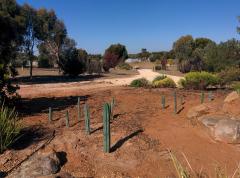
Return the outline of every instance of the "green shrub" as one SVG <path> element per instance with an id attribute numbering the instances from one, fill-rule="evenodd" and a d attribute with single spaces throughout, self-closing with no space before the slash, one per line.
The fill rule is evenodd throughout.
<path id="1" fill-rule="evenodd" d="M 185 75 L 184 79 L 182 79 L 179 81 L 179 85 L 186 89 L 205 89 L 209 87 L 210 86 L 216 86 L 220 84 L 220 78 L 217 76 L 213 74 L 206 72 L 190 72 Z"/>
<path id="2" fill-rule="evenodd" d="M 236 83 L 235 82 L 232 86 L 234 90 L 238 92 L 240 95 L 240 82 Z"/>
<path id="3" fill-rule="evenodd" d="M 228 69 L 223 70 L 219 73 L 218 74 L 219 78 L 221 79 L 221 83 L 222 85 L 229 84 L 234 81 L 240 81 L 240 68 L 236 67 L 232 67 L 230 68 L 226 68 Z"/>
<path id="4" fill-rule="evenodd" d="M 136 79 L 131 82 L 130 86 L 133 87 L 145 87 L 149 86 L 149 81 L 147 79 L 143 78 L 138 78 L 140 79 Z"/>
<path id="5" fill-rule="evenodd" d="M 153 81 L 153 83 L 157 81 L 165 79 L 167 77 L 164 75 L 160 75 L 156 77 L 155 77 Z"/>
<path id="6" fill-rule="evenodd" d="M 17 111 L 16 113 L 14 109 L 10 109 L 6 107 L 2 106 L 1 108 L 0 117 L 0 155 L 5 150 L 12 144 L 16 141 L 20 133 L 20 130 L 21 128 L 18 121 L 18 116 Z"/>
<path id="7" fill-rule="evenodd" d="M 125 70 L 129 70 L 133 69 L 133 67 L 127 63 L 121 63 L 117 65 L 117 68 Z"/>
<path id="8" fill-rule="evenodd" d="M 167 77 L 165 78 L 164 79 L 153 82 L 153 86 L 157 88 L 175 88 L 176 87 L 176 83 L 170 78 Z"/>

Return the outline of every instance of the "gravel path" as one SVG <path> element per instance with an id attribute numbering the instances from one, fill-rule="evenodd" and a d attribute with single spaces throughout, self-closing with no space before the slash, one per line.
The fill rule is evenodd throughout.
<path id="1" fill-rule="evenodd" d="M 23 98 L 27 97 L 29 98 L 33 97 L 60 96 L 65 96 L 78 94 L 80 90 L 102 89 L 103 89 L 107 87 L 122 86 L 128 85 L 130 84 L 132 80 L 143 77 L 150 81 L 151 81 L 157 76 L 162 74 L 155 72 L 150 69 L 141 69 L 137 71 L 139 72 L 139 74 L 131 77 L 123 78 L 103 79 L 99 79 L 92 81 L 73 82 L 65 83 L 56 83 L 40 84 L 24 85 L 20 85 L 20 88 L 19 93 Z M 167 75 L 165 75 L 171 78 L 177 83 L 182 77 Z"/>

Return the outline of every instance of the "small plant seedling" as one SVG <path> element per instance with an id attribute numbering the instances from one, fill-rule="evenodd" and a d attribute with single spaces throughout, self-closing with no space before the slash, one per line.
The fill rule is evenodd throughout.
<path id="1" fill-rule="evenodd" d="M 52 120 L 52 109 L 53 108 L 49 107 L 49 112 L 48 119 L 50 123 Z"/>
<path id="2" fill-rule="evenodd" d="M 69 113 L 67 109 L 66 114 L 66 127 L 69 128 Z"/>
<path id="3" fill-rule="evenodd" d="M 85 129 L 87 134 L 90 135 L 91 131 L 90 126 L 90 119 L 89 108 L 87 104 L 85 104 L 84 107 L 85 123 Z"/>

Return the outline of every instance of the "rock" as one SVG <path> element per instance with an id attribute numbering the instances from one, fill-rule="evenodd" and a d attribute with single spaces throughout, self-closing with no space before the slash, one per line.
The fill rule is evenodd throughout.
<path id="1" fill-rule="evenodd" d="M 190 108 L 187 114 L 187 118 L 189 119 L 193 119 L 201 116 L 208 113 L 209 111 L 209 107 L 207 105 L 203 104 Z"/>
<path id="2" fill-rule="evenodd" d="M 225 98 L 224 102 L 227 103 L 231 102 L 235 100 L 240 99 L 240 95 L 235 91 L 233 92 L 232 92 Z"/>
<path id="3" fill-rule="evenodd" d="M 43 176 L 47 176 L 52 174 L 56 174 L 60 169 L 60 167 L 61 163 L 58 157 L 56 152 L 53 150 L 46 152 L 40 152 L 32 157 L 21 165 L 13 174 L 8 177 L 13 178 L 33 178 Z"/>
<path id="4" fill-rule="evenodd" d="M 215 140 L 221 141 L 227 143 L 240 143 L 240 121 L 239 121 L 232 119 L 222 119 L 217 122 L 214 129 L 214 136 Z"/>
<path id="5" fill-rule="evenodd" d="M 199 121 L 205 126 L 209 128 L 215 127 L 215 126 L 218 122 L 219 120 L 226 119 L 230 119 L 230 117 L 226 115 L 220 115 L 214 114 L 216 115 L 205 115 L 198 118 Z"/>

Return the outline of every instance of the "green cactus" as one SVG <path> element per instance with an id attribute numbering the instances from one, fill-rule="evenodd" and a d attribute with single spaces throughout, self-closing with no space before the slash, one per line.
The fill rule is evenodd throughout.
<path id="1" fill-rule="evenodd" d="M 103 139 L 104 151 L 105 153 L 109 153 L 110 151 L 111 140 L 110 127 L 110 117 L 111 113 L 110 108 L 111 106 L 107 103 L 105 103 L 103 109 L 103 129 L 104 141 Z"/>
<path id="2" fill-rule="evenodd" d="M 175 90 L 174 93 L 174 113 L 177 114 L 177 95 Z"/>
<path id="3" fill-rule="evenodd" d="M 66 114 L 66 127 L 69 128 L 69 113 L 67 109 Z"/>
<path id="4" fill-rule="evenodd" d="M 204 102 L 204 92 L 201 92 L 201 104 L 205 103 Z"/>
<path id="5" fill-rule="evenodd" d="M 84 107 L 85 122 L 85 126 L 86 132 L 89 136 L 91 132 L 90 125 L 90 119 L 89 108 L 87 104 L 85 104 Z"/>
<path id="6" fill-rule="evenodd" d="M 53 116 L 52 112 L 52 108 L 50 106 L 49 108 L 49 112 L 48 119 L 50 123 L 52 120 L 52 116 Z"/>
<path id="7" fill-rule="evenodd" d="M 80 107 L 80 97 L 78 97 L 77 110 L 78 108 L 78 120 L 79 122 L 81 118 Z"/>
<path id="8" fill-rule="evenodd" d="M 162 99 L 162 109 L 165 109 L 166 108 L 165 103 L 166 105 L 165 96 L 163 94 Z"/>

